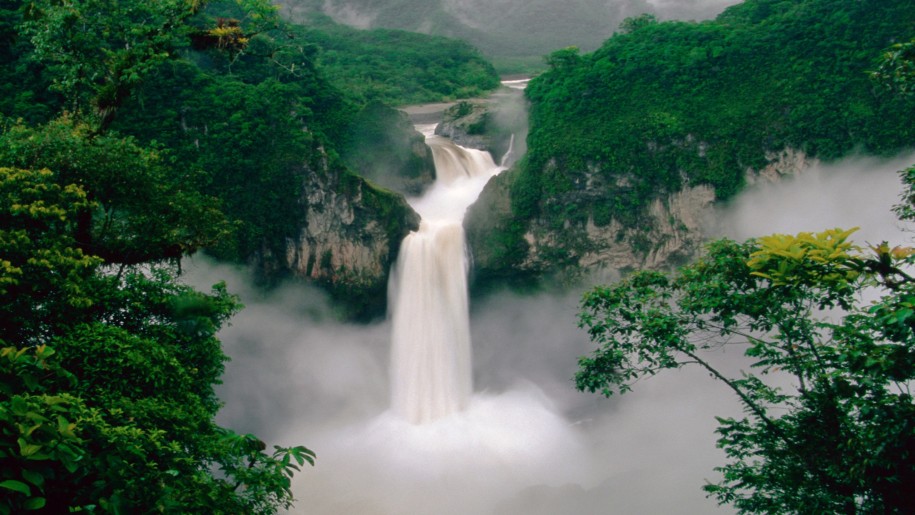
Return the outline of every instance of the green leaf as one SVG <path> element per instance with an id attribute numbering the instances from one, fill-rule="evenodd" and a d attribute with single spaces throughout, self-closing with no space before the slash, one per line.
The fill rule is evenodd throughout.
<path id="1" fill-rule="evenodd" d="M 21 416 L 28 412 L 28 406 L 25 400 L 21 397 L 17 396 L 11 400 L 11 409 L 14 414 Z"/>
<path id="2" fill-rule="evenodd" d="M 43 508 L 46 504 L 46 499 L 42 497 L 36 497 L 27 500 L 23 503 L 23 507 L 27 510 L 37 510 Z"/>
<path id="3" fill-rule="evenodd" d="M 20 481 L 14 480 L 6 480 L 0 483 L 0 487 L 4 488 L 21 493 L 27 496 L 31 496 L 31 490 L 28 485 Z"/>
<path id="4" fill-rule="evenodd" d="M 23 469 L 22 474 L 23 478 L 34 485 L 40 488 L 44 485 L 45 477 L 41 474 L 33 470 Z"/>
<path id="5" fill-rule="evenodd" d="M 36 453 L 42 449 L 42 445 L 30 443 L 23 439 L 19 437 L 18 442 L 20 448 L 20 452 L 22 456 L 28 458 Z"/>

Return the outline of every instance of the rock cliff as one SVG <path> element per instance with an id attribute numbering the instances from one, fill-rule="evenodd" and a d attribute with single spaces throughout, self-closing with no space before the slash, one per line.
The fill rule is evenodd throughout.
<path id="1" fill-rule="evenodd" d="M 465 226 L 477 277 L 513 280 L 551 275 L 564 279 L 572 279 L 586 273 L 640 269 L 662 269 L 680 265 L 694 258 L 708 236 L 703 231 L 705 218 L 709 216 L 716 197 L 714 189 L 707 185 L 686 186 L 680 191 L 655 195 L 640 212 L 637 223 L 624 224 L 612 217 L 608 223 L 597 223 L 592 215 L 583 218 L 572 215 L 560 220 L 543 212 L 530 219 L 519 216 L 513 209 L 512 186 L 522 172 L 514 168 L 491 180 L 465 218 Z M 761 169 L 746 169 L 747 182 L 776 181 L 784 176 L 798 173 L 812 163 L 803 152 L 787 149 L 782 152 L 767 155 L 769 163 Z M 594 204 L 596 198 L 606 202 L 591 184 L 572 193 L 566 193 L 561 201 L 570 206 Z"/>
<path id="2" fill-rule="evenodd" d="M 301 205 L 305 213 L 304 222 L 297 237 L 288 239 L 286 243 L 285 255 L 277 256 L 265 251 L 258 257 L 260 268 L 286 270 L 293 276 L 311 280 L 327 288 L 346 310 L 346 316 L 365 318 L 383 313 L 389 270 L 397 255 L 401 241 L 410 231 L 418 228 L 419 217 L 400 194 L 380 188 L 353 174 L 341 165 L 335 165 L 324 153 L 324 158 L 308 166 Z"/>

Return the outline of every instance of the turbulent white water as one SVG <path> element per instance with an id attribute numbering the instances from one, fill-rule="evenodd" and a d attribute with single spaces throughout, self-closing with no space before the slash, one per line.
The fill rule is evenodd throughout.
<path id="1" fill-rule="evenodd" d="M 427 143 L 432 150 L 438 179 L 428 193 L 410 203 L 422 217 L 420 228 L 406 237 L 402 244 L 395 272 L 392 277 L 389 296 L 392 316 L 391 381 L 391 411 L 412 423 L 427 423 L 467 408 L 472 392 L 471 348 L 466 278 L 469 264 L 464 240 L 462 221 L 465 210 L 478 196 L 486 181 L 501 170 L 487 152 L 459 147 L 449 140 L 436 136 L 427 136 Z"/>

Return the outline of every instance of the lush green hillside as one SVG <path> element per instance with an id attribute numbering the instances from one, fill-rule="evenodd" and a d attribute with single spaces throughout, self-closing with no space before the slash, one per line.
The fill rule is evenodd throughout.
<path id="1" fill-rule="evenodd" d="M 513 219 L 496 240 L 511 250 L 525 247 L 519 236 L 535 221 L 557 231 L 557 248 L 570 255 L 583 245 L 574 241 L 590 218 L 598 228 L 616 221 L 629 228 L 647 226 L 645 209 L 651 201 L 688 186 L 711 184 L 719 198 L 727 198 L 741 189 L 748 169 L 759 169 L 785 148 L 828 160 L 856 152 L 887 154 L 915 144 L 915 102 L 884 93 L 868 74 L 885 47 L 915 36 L 915 4 L 909 1 L 749 0 L 728 9 L 715 20 L 701 23 L 672 22 L 658 23 L 649 16 L 629 21 L 626 32 L 608 39 L 598 51 L 583 55 L 571 48 L 554 52 L 548 59 L 551 69 L 531 82 L 526 92 L 531 102 L 529 152 L 520 170 L 502 181 L 510 181 Z M 631 242 L 651 251 L 651 241 L 630 236 Z"/>
<path id="2" fill-rule="evenodd" d="M 467 95 L 478 95 L 499 85 L 494 69 L 474 50 L 463 42 L 396 31 L 359 31 L 322 19 L 320 24 L 307 27 L 285 24 L 252 37 L 243 51 L 236 54 L 197 47 L 189 50 L 186 59 L 162 64 L 126 104 L 112 126 L 115 130 L 166 147 L 174 164 L 203 191 L 221 200 L 224 212 L 237 224 L 232 238 L 224 238 L 209 251 L 226 259 L 245 260 L 264 248 L 283 256 L 287 239 L 295 238 L 305 220 L 301 197 L 305 170 L 318 170 L 328 158 L 339 167 L 339 156 L 357 172 L 365 162 L 392 162 L 387 168 L 402 167 L 387 173 L 418 176 L 420 166 L 410 156 L 411 141 L 396 140 L 383 147 L 355 140 L 379 125 L 392 132 L 399 130 L 392 110 L 381 103 L 439 102 Z"/>
<path id="3" fill-rule="evenodd" d="M 479 51 L 464 41 L 397 30 L 380 29 L 360 30 L 335 23 L 328 16 L 314 15 L 308 18 L 307 24 L 290 26 L 290 34 L 318 47 L 317 62 L 330 81 L 357 99 L 382 102 L 392 105 L 423 103 L 479 96 L 499 86 L 499 79 L 492 65 L 482 57 Z"/>

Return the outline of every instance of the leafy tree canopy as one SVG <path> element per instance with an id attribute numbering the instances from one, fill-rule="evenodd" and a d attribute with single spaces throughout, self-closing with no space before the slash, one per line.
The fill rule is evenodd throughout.
<path id="1" fill-rule="evenodd" d="M 264 444 L 251 435 L 238 435 L 215 424 L 214 417 L 220 405 L 213 392 L 226 359 L 214 334 L 240 305 L 220 284 L 208 295 L 179 284 L 171 267 L 134 268 L 117 273 L 100 258 L 83 251 L 76 239 L 81 211 L 93 207 L 84 190 L 76 184 L 58 185 L 53 172 L 0 168 L 0 319 L 0 391 L 7 401 L 0 408 L 0 514 L 43 508 L 56 514 L 75 509 L 115 512 L 177 511 L 195 513 L 235 513 L 268 512 L 291 504 L 290 476 L 297 467 L 314 457 L 305 447 L 278 448 L 266 453 Z"/>
<path id="2" fill-rule="evenodd" d="M 775 235 L 742 243 L 725 240 L 712 243 L 703 258 L 672 275 L 641 271 L 614 285 L 596 288 L 584 296 L 579 322 L 599 348 L 590 356 L 580 358 L 577 388 L 606 395 L 629 391 L 637 381 L 666 370 L 689 366 L 700 367 L 732 390 L 744 407 L 744 417 L 718 419 L 719 444 L 729 461 L 718 469 L 724 478 L 704 489 L 721 504 L 732 504 L 742 513 L 908 513 L 911 507 L 911 487 L 915 482 L 915 406 L 910 390 L 915 374 L 915 279 L 906 272 L 915 261 L 915 249 L 880 244 L 863 250 L 847 240 L 852 232 L 836 229 L 815 234 Z M 752 362 L 747 370 L 732 376 L 716 360 L 716 351 L 738 349 Z M 877 300 L 868 303 L 861 295 L 865 288 L 878 294 Z"/>

